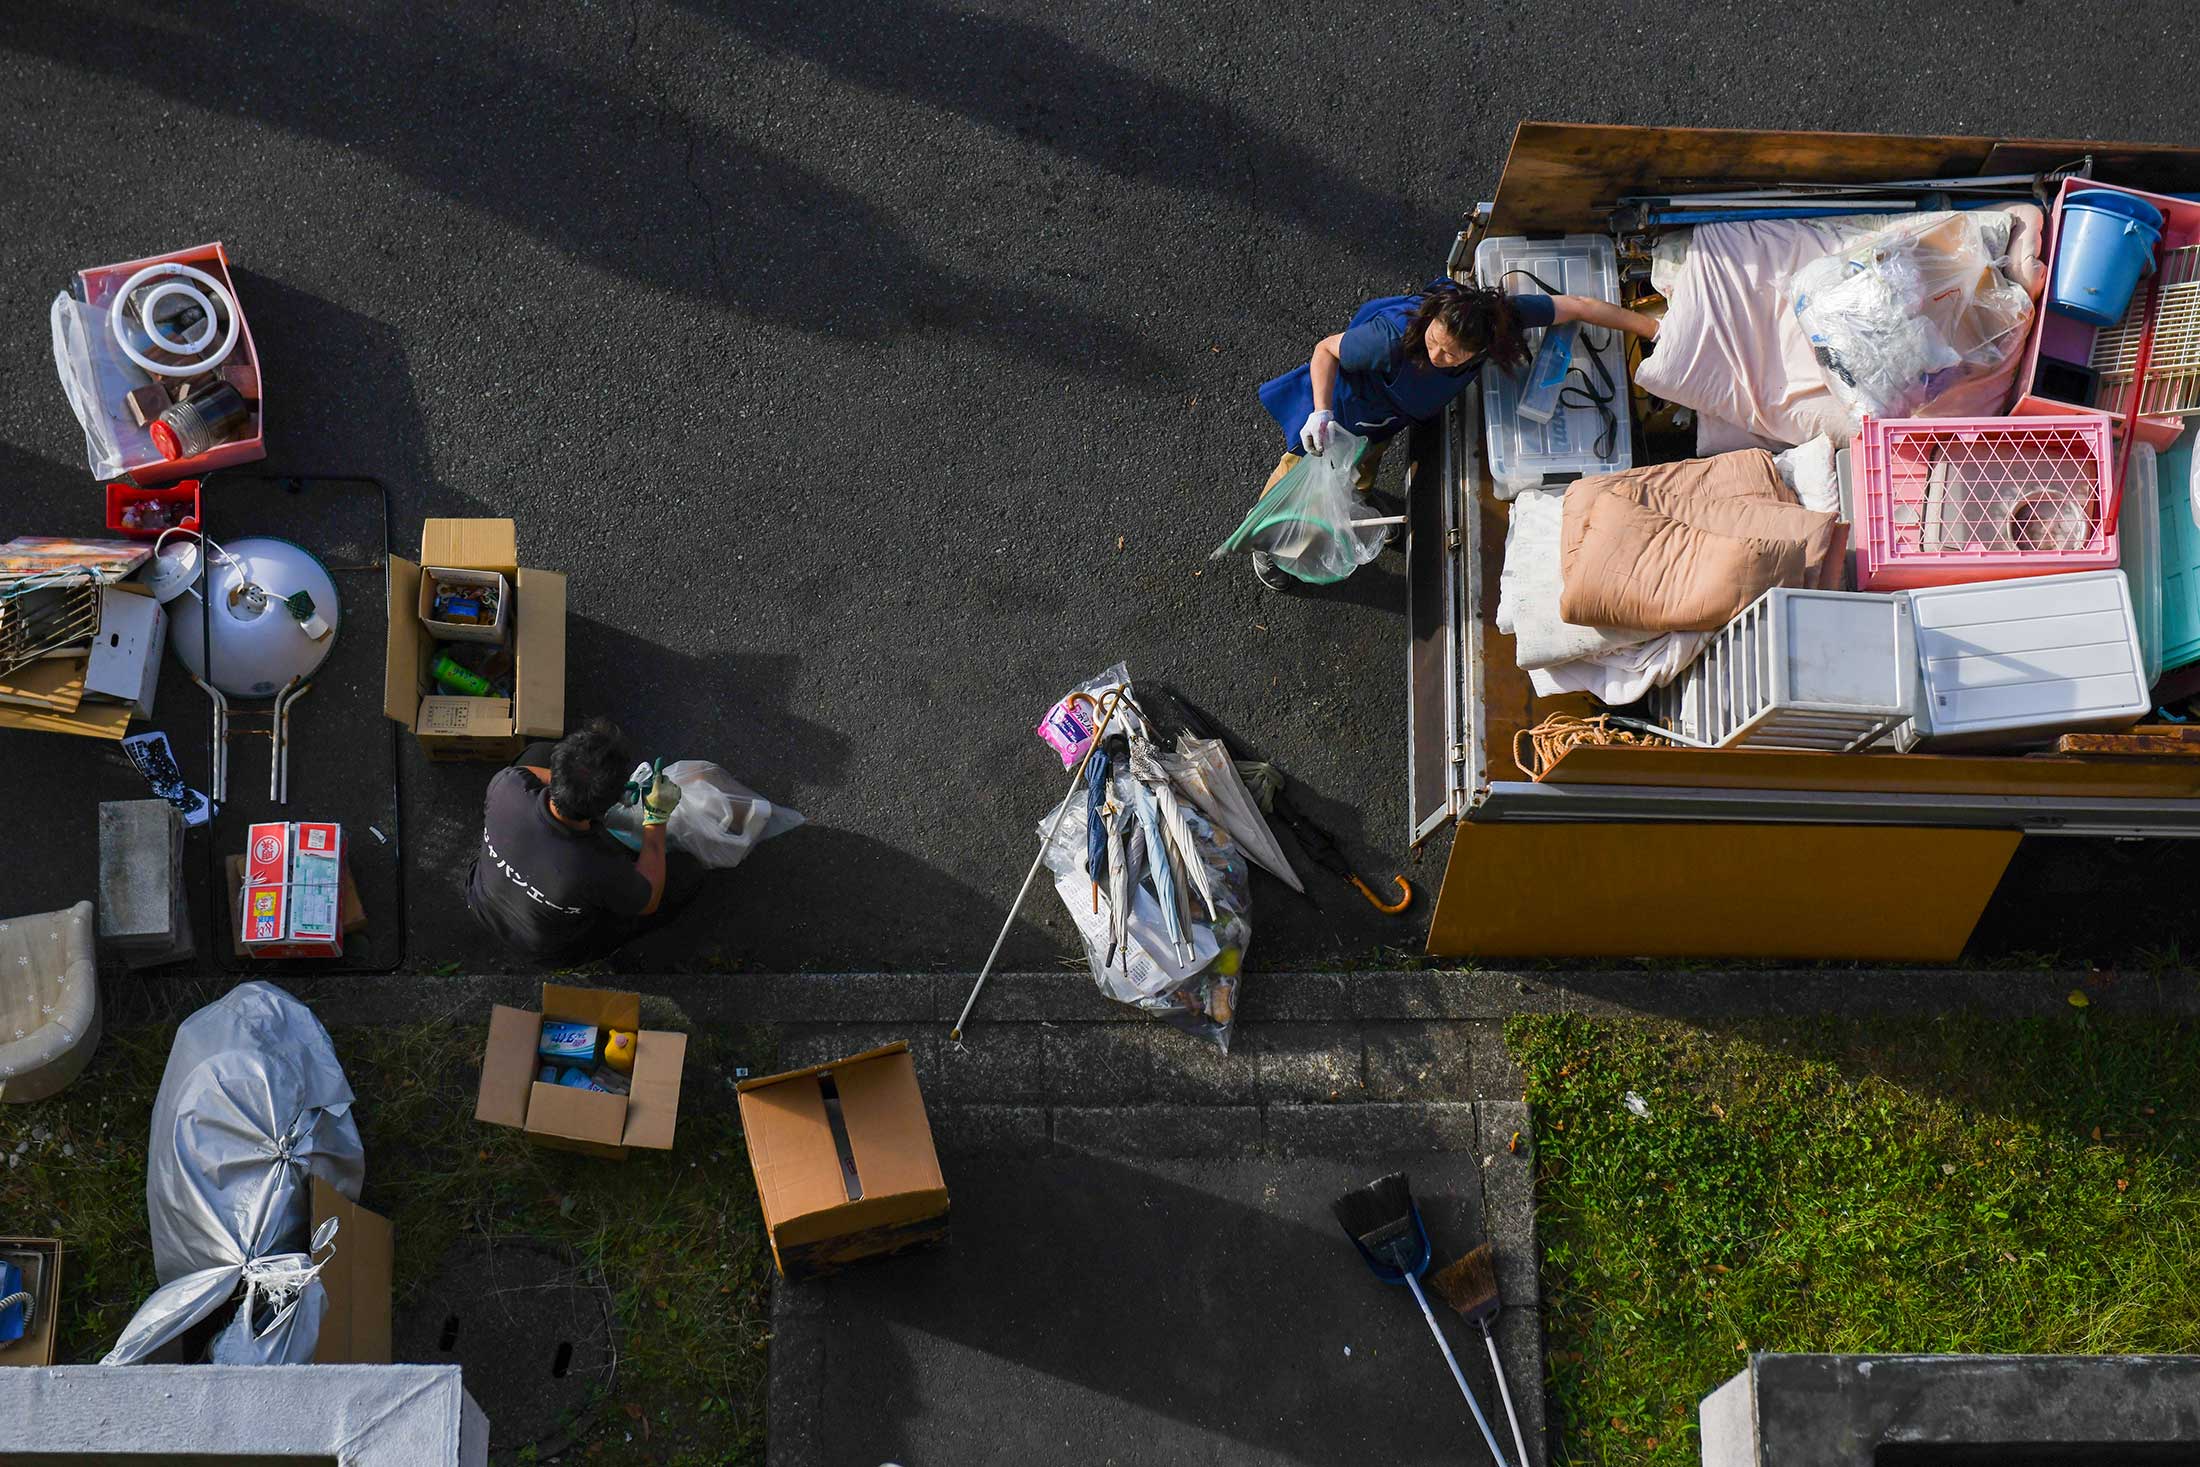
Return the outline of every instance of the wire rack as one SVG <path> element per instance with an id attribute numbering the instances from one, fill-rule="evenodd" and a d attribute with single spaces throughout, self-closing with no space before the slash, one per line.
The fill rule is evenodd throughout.
<path id="1" fill-rule="evenodd" d="M 2163 251 L 2158 268 L 2156 326 L 2145 382 L 2137 405 L 2140 416 L 2200 416 L 2200 245 Z M 2089 364 L 2099 376 L 2098 404 L 2115 413 L 2129 413 L 2133 376 L 2147 309 L 2148 292 L 2141 288 L 2118 326 L 2101 330 L 2095 337 Z"/>
<path id="2" fill-rule="evenodd" d="M 100 573 L 87 566 L 0 580 L 0 677 L 43 657 L 66 649 L 89 647 L 100 628 Z"/>

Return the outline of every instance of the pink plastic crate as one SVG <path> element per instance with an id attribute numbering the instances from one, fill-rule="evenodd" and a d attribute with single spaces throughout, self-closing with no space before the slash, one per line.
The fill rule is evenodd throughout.
<path id="1" fill-rule="evenodd" d="M 1861 522 L 1857 553 L 1860 588 L 1877 591 L 2117 568 L 2120 536 L 2104 525 L 2114 464 L 2110 423 L 2102 413 L 2048 417 L 1865 420 L 1851 448 L 1859 476 L 1855 501 Z"/>

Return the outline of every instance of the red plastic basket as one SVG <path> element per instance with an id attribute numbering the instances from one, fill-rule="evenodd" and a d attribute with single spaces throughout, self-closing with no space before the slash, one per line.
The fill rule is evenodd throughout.
<path id="1" fill-rule="evenodd" d="M 182 512 L 177 528 L 198 529 L 200 512 L 200 480 L 187 479 L 155 488 L 143 488 L 127 482 L 109 482 L 106 487 L 106 524 L 108 529 L 130 538 L 157 539 L 165 526 L 158 523 L 133 524 L 132 507 L 150 505 L 163 507 L 167 513 L 159 518 Z"/>
<path id="2" fill-rule="evenodd" d="M 2109 419 L 2101 413 L 2049 417 L 1865 420 L 1851 448 L 1858 475 L 1857 505 L 1862 530 L 1857 549 L 1859 586 L 1876 591 L 2117 568 L 2120 536 L 2107 522 L 2114 462 Z"/>

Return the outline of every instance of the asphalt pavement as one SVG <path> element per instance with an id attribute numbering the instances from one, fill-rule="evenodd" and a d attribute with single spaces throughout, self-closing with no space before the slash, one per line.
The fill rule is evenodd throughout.
<path id="1" fill-rule="evenodd" d="M 218 237 L 228 246 L 263 360 L 270 473 L 369 476 L 387 486 L 396 551 L 415 549 L 423 515 L 512 515 L 526 562 L 571 573 L 569 710 L 618 718 L 643 752 L 713 758 L 811 822 L 760 853 L 678 928 L 626 955 L 620 966 L 867 970 L 976 966 L 990 941 L 1064 775 L 1029 730 L 1060 691 L 1120 657 L 1138 677 L 1172 681 L 1275 757 L 1365 870 L 1434 886 L 1444 852 L 1406 850 L 1403 576 L 1394 555 L 1331 592 L 1275 596 L 1208 556 L 1283 447 L 1252 395 L 1365 299 L 1435 274 L 1461 212 L 1492 191 L 1515 122 L 1538 119 L 2192 140 L 2191 43 L 2174 6 L 1690 4 L 950 5 L 911 0 L 442 7 L 323 3 L 15 6 L 0 24 L 10 226 L 0 237 L 0 532 L 94 533 L 101 507 L 47 351 L 46 306 L 74 270 Z M 381 831 L 383 941 L 412 969 L 503 967 L 462 909 L 485 771 L 426 764 L 379 719 L 377 537 L 358 500 L 318 489 L 286 510 L 361 551 L 346 668 L 298 713 L 298 810 Z M 93 889 L 93 805 L 142 789 L 106 745 L 0 732 L 14 830 L 0 854 L 0 910 L 62 906 Z M 1389 920 L 1337 887 L 1315 909 L 1264 885 L 1254 914 L 1257 967 L 1363 961 L 1420 944 L 1426 914 Z M 1047 968 L 1074 938 L 1041 889 L 1003 960 Z M 2148 909 L 2186 922 L 2191 856 L 2147 856 Z M 203 746 L 204 701 L 171 675 L 155 723 Z M 255 501 L 216 482 L 224 524 L 254 528 Z M 2123 885 L 2085 876 L 2063 910 L 2117 901 Z M 240 787 L 265 777 L 254 749 L 238 754 Z"/>

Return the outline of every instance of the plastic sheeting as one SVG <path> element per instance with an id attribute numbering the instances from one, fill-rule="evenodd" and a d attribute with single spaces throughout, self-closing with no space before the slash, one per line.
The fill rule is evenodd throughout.
<path id="1" fill-rule="evenodd" d="M 668 848 L 688 853 L 706 867 L 725 869 L 739 865 L 760 843 L 807 823 L 800 813 L 757 794 L 714 762 L 682 759 L 665 765 L 662 773 L 682 789 L 682 798 L 667 823 L 666 841 Z M 640 805 L 614 805 L 605 818 L 606 827 L 630 846 L 638 846 L 643 821 Z M 651 777 L 648 763 L 637 765 L 633 781 L 646 787 Z"/>
<path id="2" fill-rule="evenodd" d="M 307 1254 L 311 1177 L 320 1176 L 348 1199 L 358 1200 L 364 1176 L 363 1146 L 351 1110 L 354 1099 L 324 1026 L 302 1003 L 270 983 L 242 984 L 180 1025 L 153 1109 L 147 1180 L 148 1211 L 158 1289 L 140 1308 L 102 1364 L 139 1363 L 226 1307 L 249 1280 L 254 1303 L 218 1343 L 223 1363 L 304 1364 L 312 1360 L 325 1296 L 317 1279 L 294 1280 L 312 1266 Z"/>

